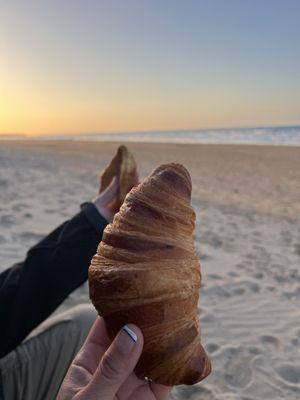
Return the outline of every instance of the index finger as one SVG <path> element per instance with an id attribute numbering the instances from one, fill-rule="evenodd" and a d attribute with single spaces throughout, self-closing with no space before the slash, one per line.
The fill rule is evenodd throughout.
<path id="1" fill-rule="evenodd" d="M 82 367 L 93 375 L 99 364 L 105 352 L 111 343 L 106 328 L 105 323 L 103 318 L 98 316 L 91 329 L 81 349 L 75 358 L 74 363 Z"/>
<path id="2" fill-rule="evenodd" d="M 107 332 L 105 323 L 103 318 L 99 316 L 98 315 L 90 331 L 84 344 L 92 343 L 98 346 L 107 348 L 111 343 L 111 341 L 109 337 Z"/>

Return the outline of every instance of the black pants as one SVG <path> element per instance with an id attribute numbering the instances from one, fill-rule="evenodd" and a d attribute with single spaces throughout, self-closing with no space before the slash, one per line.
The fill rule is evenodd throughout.
<path id="1" fill-rule="evenodd" d="M 36 245 L 30 249 L 24 262 L 17 264 L 0 274 L 0 358 L 18 346 L 30 332 L 53 312 L 69 294 L 86 281 L 88 269 L 92 257 L 95 253 L 107 222 L 99 213 L 92 203 L 86 203 L 81 206 L 81 212 L 61 225 Z"/>

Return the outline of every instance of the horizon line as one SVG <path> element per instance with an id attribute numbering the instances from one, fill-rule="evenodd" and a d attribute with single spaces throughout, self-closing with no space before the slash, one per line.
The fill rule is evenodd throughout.
<path id="1" fill-rule="evenodd" d="M 240 126 L 212 127 L 208 128 L 190 128 L 162 129 L 149 130 L 115 131 L 96 131 L 73 133 L 39 133 L 35 134 L 25 133 L 12 133 L 14 132 L 6 133 L 0 133 L 0 136 L 30 137 L 39 136 L 65 136 L 98 135 L 106 135 L 123 134 L 146 133 L 155 133 L 178 132 L 194 132 L 205 131 L 228 130 L 232 129 L 236 130 L 241 129 L 241 130 L 252 129 L 259 129 L 282 128 L 300 128 L 300 121 L 299 123 L 290 125 L 291 124 L 267 125 L 262 125 Z"/>

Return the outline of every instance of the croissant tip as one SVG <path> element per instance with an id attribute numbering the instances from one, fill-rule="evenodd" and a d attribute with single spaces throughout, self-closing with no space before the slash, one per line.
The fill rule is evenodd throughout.
<path id="1" fill-rule="evenodd" d="M 184 196 L 190 200 L 191 197 L 192 185 L 191 177 L 188 171 L 182 164 L 176 163 L 171 163 L 167 164 L 163 164 L 156 168 L 155 168 L 149 178 L 156 177 L 167 182 L 176 191 Z"/>
<path id="2" fill-rule="evenodd" d="M 184 173 L 188 176 L 190 176 L 189 172 L 188 171 L 183 165 L 179 163 L 171 162 L 172 163 L 161 164 L 160 166 L 156 167 L 154 171 L 153 172 L 157 170 L 164 169 L 171 169 L 180 171 Z"/>

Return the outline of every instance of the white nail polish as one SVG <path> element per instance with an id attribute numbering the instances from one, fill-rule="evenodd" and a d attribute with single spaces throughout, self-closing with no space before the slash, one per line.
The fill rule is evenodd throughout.
<path id="1" fill-rule="evenodd" d="M 137 336 L 134 331 L 133 331 L 126 325 L 121 329 L 125 332 L 126 332 L 129 337 L 136 343 L 137 341 Z"/>

